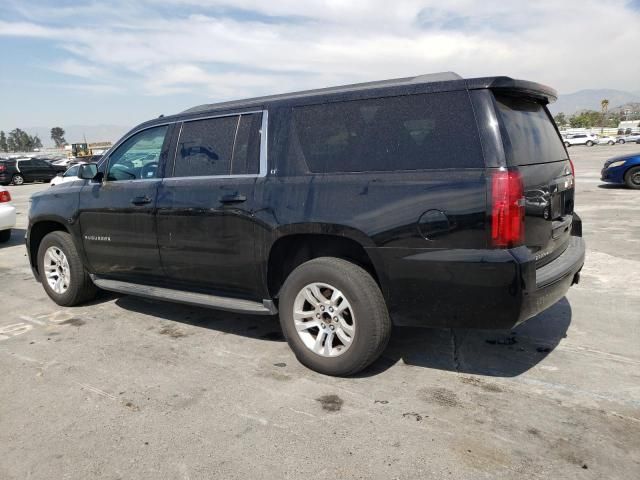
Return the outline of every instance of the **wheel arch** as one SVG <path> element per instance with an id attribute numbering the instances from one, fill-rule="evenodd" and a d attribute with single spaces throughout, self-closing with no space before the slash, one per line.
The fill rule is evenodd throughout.
<path id="1" fill-rule="evenodd" d="M 60 219 L 42 219 L 32 224 L 29 229 L 28 241 L 27 245 L 30 263 L 33 271 L 38 275 L 39 275 L 37 258 L 38 250 L 43 238 L 48 234 L 55 231 L 62 231 L 66 233 L 71 233 L 65 224 Z"/>
<path id="2" fill-rule="evenodd" d="M 265 275 L 269 294 L 271 298 L 278 298 L 280 290 L 290 272 L 301 264 L 311 259 L 326 256 L 340 258 L 351 261 L 368 271 L 382 288 L 375 262 L 367 251 L 367 247 L 374 246 L 373 242 L 361 232 L 331 229 L 304 228 L 300 229 L 287 229 L 281 233 L 269 247 L 266 259 L 266 270 Z"/>

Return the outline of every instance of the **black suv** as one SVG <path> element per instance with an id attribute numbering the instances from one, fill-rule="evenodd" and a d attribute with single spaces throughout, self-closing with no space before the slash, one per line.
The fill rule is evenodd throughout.
<path id="1" fill-rule="evenodd" d="M 17 159 L 0 159 L 0 185 L 7 185 L 12 184 L 17 185 L 21 185 L 27 182 L 42 181 L 48 182 L 52 179 L 59 173 L 65 171 L 65 167 L 59 167 L 51 164 L 44 159 L 34 158 L 21 158 Z"/>
<path id="2" fill-rule="evenodd" d="M 540 84 L 503 77 L 463 79 L 452 72 L 265 97 L 203 106 L 141 124 L 127 134 L 95 165 L 81 167 L 80 177 L 91 181 L 71 183 L 33 195 L 26 243 L 33 271 L 52 300 L 67 307 L 93 298 L 96 288 L 250 314 L 279 315 L 283 332 L 299 360 L 312 369 L 331 375 L 350 375 L 364 368 L 382 354 L 393 325 L 510 329 L 557 302 L 578 279 L 585 253 L 579 217 L 574 213 L 574 173 L 566 149 L 545 104 L 556 98 L 555 91 Z"/>

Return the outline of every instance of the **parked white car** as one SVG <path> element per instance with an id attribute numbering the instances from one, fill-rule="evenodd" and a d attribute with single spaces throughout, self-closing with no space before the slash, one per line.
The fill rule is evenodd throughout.
<path id="1" fill-rule="evenodd" d="M 82 162 L 84 163 L 79 163 L 71 166 L 64 172 L 53 178 L 50 182 L 51 187 L 65 183 L 67 183 L 79 180 L 78 175 L 80 168 L 80 166 L 86 164 L 86 162 Z"/>
<path id="2" fill-rule="evenodd" d="M 16 217 L 16 211 L 11 202 L 11 196 L 8 190 L 4 187 L 0 185 L 0 243 L 7 242 L 10 240 L 11 234 L 11 229 L 15 227 Z"/>
<path id="3" fill-rule="evenodd" d="M 580 133 L 578 134 L 569 134 L 563 135 L 564 144 L 568 147 L 575 145 L 581 145 L 592 146 L 599 143 L 597 135 L 588 133 Z"/>
<path id="4" fill-rule="evenodd" d="M 616 138 L 612 136 L 599 136 L 598 138 L 600 146 L 601 145 L 614 145 L 618 142 L 617 138 Z"/>

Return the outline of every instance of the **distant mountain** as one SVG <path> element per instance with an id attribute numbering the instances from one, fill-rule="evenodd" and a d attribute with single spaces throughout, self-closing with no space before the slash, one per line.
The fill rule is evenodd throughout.
<path id="1" fill-rule="evenodd" d="M 610 89 L 588 89 L 569 94 L 560 94 L 558 100 L 554 103 L 550 105 L 550 110 L 554 115 L 560 112 L 570 115 L 583 110 L 594 110 L 598 111 L 602 108 L 600 102 L 604 99 L 609 99 L 609 110 L 628 103 L 640 102 L 640 92 L 635 93 Z"/>
<path id="2" fill-rule="evenodd" d="M 61 125 L 65 132 L 65 139 L 70 143 L 83 143 L 85 138 L 88 143 L 103 142 L 115 142 L 133 126 L 103 125 Z M 53 143 L 50 137 L 50 133 L 51 127 L 33 126 L 35 127 L 19 127 L 31 135 L 38 134 L 45 147 L 52 147 Z"/>

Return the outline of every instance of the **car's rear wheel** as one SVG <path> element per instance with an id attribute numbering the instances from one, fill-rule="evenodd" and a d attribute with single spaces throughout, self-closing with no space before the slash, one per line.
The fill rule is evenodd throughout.
<path id="1" fill-rule="evenodd" d="M 12 179 L 12 183 L 15 185 L 23 185 L 24 183 L 24 178 L 23 176 L 19 174 L 15 174 Z"/>
<path id="2" fill-rule="evenodd" d="M 590 147 L 594 145 L 594 142 L 589 140 L 589 141 L 586 142 L 586 144 L 589 148 Z"/>
<path id="3" fill-rule="evenodd" d="M 640 189 L 640 166 L 636 166 L 638 167 L 633 167 L 628 170 L 625 174 L 625 182 L 628 187 L 634 189 Z"/>
<path id="4" fill-rule="evenodd" d="M 0 231 L 0 243 L 5 243 L 9 241 L 11 237 L 11 231 L 9 228 L 8 230 L 4 230 Z"/>
<path id="5" fill-rule="evenodd" d="M 388 343 L 391 331 L 391 322 L 384 299 L 379 287 L 371 275 L 361 267 L 343 259 L 328 257 L 321 257 L 309 261 L 299 266 L 289 275 L 282 289 L 279 302 L 280 320 L 284 335 L 299 361 L 311 369 L 324 374 L 339 376 L 353 375 L 365 368 L 378 358 Z"/>
<path id="6" fill-rule="evenodd" d="M 73 306 L 94 298 L 97 290 L 85 269 L 81 259 L 69 234 L 65 232 L 56 231 L 48 234 L 41 241 L 38 251 L 38 270 L 42 284 L 46 292 L 53 301 L 62 306 Z"/>
<path id="7" fill-rule="evenodd" d="M 624 139 L 620 139 L 619 141 L 618 139 L 618 143 L 623 144 L 627 143 L 626 142 Z"/>
<path id="8" fill-rule="evenodd" d="M 612 140 L 611 140 L 609 141 L 608 142 L 609 145 L 613 145 L 616 143 Z"/>

